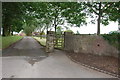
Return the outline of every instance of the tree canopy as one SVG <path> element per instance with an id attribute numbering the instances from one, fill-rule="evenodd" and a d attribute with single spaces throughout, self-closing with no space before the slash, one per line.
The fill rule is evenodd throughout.
<path id="1" fill-rule="evenodd" d="M 3 29 L 3 36 L 11 35 L 13 31 L 19 32 L 19 31 L 23 29 L 28 34 L 32 32 L 36 29 L 42 32 L 46 29 L 48 30 L 52 28 L 54 28 L 56 32 L 59 27 L 57 28 L 58 25 L 63 25 L 65 21 L 73 26 L 79 27 L 82 25 L 83 25 L 87 24 L 86 20 L 88 17 L 92 17 L 94 19 L 90 21 L 94 23 L 96 20 L 98 23 L 98 27 L 97 34 L 100 34 L 100 23 L 105 24 L 103 25 L 108 25 L 109 23 L 109 21 L 118 21 L 119 16 L 120 18 L 119 7 L 119 2 L 82 2 L 33 2 L 35 3 L 27 2 L 3 2 L 2 5 L 2 17 L 3 25 L 2 23 Z"/>

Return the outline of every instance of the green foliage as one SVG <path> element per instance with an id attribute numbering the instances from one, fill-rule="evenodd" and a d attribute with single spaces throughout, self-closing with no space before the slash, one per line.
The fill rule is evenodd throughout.
<path id="1" fill-rule="evenodd" d="M 109 34 L 116 35 L 116 34 L 120 34 L 118 31 L 112 31 L 110 32 L 109 33 Z"/>
<path id="2" fill-rule="evenodd" d="M 113 32 L 109 34 L 104 34 L 100 35 L 104 37 L 103 38 L 106 40 L 112 45 L 117 48 L 119 47 L 119 41 L 118 37 L 120 36 L 120 33 L 114 32 Z"/>
<path id="3" fill-rule="evenodd" d="M 63 32 L 70 32 L 75 33 L 71 30 L 67 30 L 65 31 Z"/>
<path id="4" fill-rule="evenodd" d="M 24 32 L 25 32 L 27 36 L 31 36 L 33 31 L 34 31 L 35 27 L 34 25 L 24 25 Z"/>
<path id="5" fill-rule="evenodd" d="M 2 5 L 2 12 L 3 14 L 2 19 L 3 25 L 2 23 L 3 29 L 3 36 L 5 36 L 10 35 L 11 31 L 17 31 L 18 32 L 22 29 L 21 24 L 22 24 L 21 21 L 23 21 L 22 17 L 25 11 L 25 9 L 22 9 L 23 5 L 22 3 L 17 2 L 13 3 L 9 2 L 3 2 Z"/>
<path id="6" fill-rule="evenodd" d="M 21 37 L 23 36 L 8 36 L 6 37 L 2 37 L 2 46 L 0 46 L 0 49 L 3 49 L 9 46 L 15 42 L 23 38 Z"/>
<path id="7" fill-rule="evenodd" d="M 76 34 L 80 34 L 78 30 Z"/>
<path id="8" fill-rule="evenodd" d="M 61 26 L 57 26 L 57 32 L 55 33 L 60 34 L 61 34 L 63 29 Z"/>
<path id="9" fill-rule="evenodd" d="M 94 3 L 89 2 L 85 2 L 84 5 L 85 7 L 86 5 L 86 14 L 90 16 L 92 16 L 90 17 L 94 19 L 90 22 L 95 21 L 97 20 L 98 25 L 97 23 L 98 29 L 97 33 L 99 36 L 100 32 L 100 23 L 104 24 L 105 26 L 109 24 L 109 21 L 117 21 L 118 20 L 120 16 L 119 9 L 120 5 L 119 7 L 119 2 L 92 2 Z"/>
<path id="10" fill-rule="evenodd" d="M 33 29 L 32 26 L 33 26 L 38 29 L 39 29 L 39 32 L 43 32 L 46 29 L 51 29 L 53 26 L 55 29 L 55 33 L 57 30 L 57 26 L 60 25 L 64 24 L 65 21 L 77 27 L 80 27 L 81 25 L 88 24 L 86 23 L 86 19 L 89 15 L 90 16 L 95 20 L 90 21 L 93 23 L 97 20 L 95 18 L 101 17 L 100 18 L 98 18 L 102 20 L 98 20 L 98 23 L 101 23 L 105 25 L 108 25 L 110 20 L 113 21 L 117 21 L 120 16 L 119 9 L 119 3 L 115 2 L 92 2 L 94 3 L 86 2 L 81 3 L 75 2 L 38 2 L 33 3 L 29 2 L 3 2 L 3 8 L 2 10 L 3 14 L 2 18 L 3 24 L 3 30 L 4 36 L 9 35 L 10 35 L 10 33 L 14 31 L 18 32 L 22 29 L 28 29 L 27 32 L 30 30 L 30 32 L 34 30 Z M 23 25 L 27 24 L 26 28 L 21 25 Z M 98 5 L 102 4 L 101 5 L 101 6 Z M 97 14 L 96 15 L 96 16 L 93 15 Z M 29 26 L 30 28 L 27 27 Z M 31 27 L 32 29 L 30 29 Z"/>
<path id="11" fill-rule="evenodd" d="M 70 22 L 71 24 L 77 26 L 75 27 L 80 27 L 82 25 L 86 24 L 86 15 L 84 11 L 83 10 L 85 9 L 85 5 L 84 7 L 83 3 L 72 2 L 71 4 L 71 2 L 67 2 L 67 3 L 61 5 L 62 9 L 64 9 L 63 13 L 62 11 L 62 16 L 65 17 L 65 18 L 69 24 Z"/>
<path id="12" fill-rule="evenodd" d="M 45 35 L 45 32 L 41 32 L 40 35 Z"/>
<path id="13" fill-rule="evenodd" d="M 120 17 L 120 11 L 119 13 L 120 7 L 120 2 L 114 2 L 110 8 L 109 9 L 109 10 L 104 11 L 109 15 L 109 19 L 112 21 L 118 21 L 120 23 L 119 21 Z"/>

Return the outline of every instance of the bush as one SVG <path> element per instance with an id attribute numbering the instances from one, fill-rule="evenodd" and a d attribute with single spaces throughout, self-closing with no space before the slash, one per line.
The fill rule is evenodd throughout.
<path id="1" fill-rule="evenodd" d="M 45 32 L 41 32 L 40 35 L 45 35 Z"/>
<path id="2" fill-rule="evenodd" d="M 109 43 L 117 48 L 119 47 L 119 41 L 118 37 L 120 36 L 120 33 L 114 32 L 113 32 L 109 34 L 104 34 L 100 35 L 104 37 L 103 38 L 109 42 Z"/>
<path id="3" fill-rule="evenodd" d="M 71 30 L 67 30 L 65 31 L 63 32 L 70 32 L 75 33 Z"/>

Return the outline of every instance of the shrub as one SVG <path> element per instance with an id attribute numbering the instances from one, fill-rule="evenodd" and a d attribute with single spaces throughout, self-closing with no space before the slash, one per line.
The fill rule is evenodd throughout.
<path id="1" fill-rule="evenodd" d="M 104 37 L 103 38 L 109 42 L 109 43 L 117 48 L 119 47 L 119 41 L 118 37 L 120 36 L 120 33 L 114 32 L 113 32 L 109 34 L 104 34 L 100 35 Z"/>

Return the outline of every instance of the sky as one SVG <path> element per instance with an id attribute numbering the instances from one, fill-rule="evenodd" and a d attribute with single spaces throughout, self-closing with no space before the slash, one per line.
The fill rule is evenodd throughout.
<path id="1" fill-rule="evenodd" d="M 72 27 L 66 24 L 68 23 L 65 21 L 64 25 L 59 25 L 62 26 L 68 26 L 70 29 L 71 30 L 75 33 L 77 33 L 78 30 L 80 34 L 96 34 L 97 32 L 97 21 L 96 19 L 95 24 L 90 23 L 92 19 L 93 20 L 94 19 L 89 17 L 86 19 L 87 25 L 85 25 L 78 27 Z M 109 25 L 106 26 L 102 24 L 100 24 L 100 34 L 109 34 L 109 32 L 114 31 L 118 31 L 118 21 L 114 22 L 115 21 L 109 21 Z M 67 29 L 64 28 L 63 30 L 65 31 Z M 52 30 L 54 31 L 54 27 Z"/>
<path id="2" fill-rule="evenodd" d="M 86 27 L 86 25 L 79 27 L 72 27 L 69 29 L 73 30 L 73 31 L 75 34 L 78 30 L 80 34 L 92 34 L 97 33 L 97 24 L 88 24 Z M 117 31 L 118 29 L 118 22 L 110 22 L 110 24 L 106 26 L 102 25 L 101 23 L 100 28 L 101 32 L 100 30 L 101 34 L 105 34 L 106 33 L 107 34 L 112 31 Z"/>
<path id="3" fill-rule="evenodd" d="M 86 19 L 87 25 L 85 25 L 78 27 L 69 27 L 71 31 L 72 30 L 74 33 L 77 33 L 78 30 L 80 34 L 93 34 L 97 33 L 97 21 L 96 19 L 95 24 L 90 23 L 92 19 L 93 20 L 94 19 L 89 17 Z M 110 20 L 109 25 L 106 26 L 102 24 L 100 24 L 100 34 L 107 34 L 112 31 L 118 31 L 118 21 L 114 22 L 115 21 L 111 21 Z M 66 22 L 65 26 L 68 26 Z M 64 28 L 64 30 L 65 30 L 65 29 Z"/>

